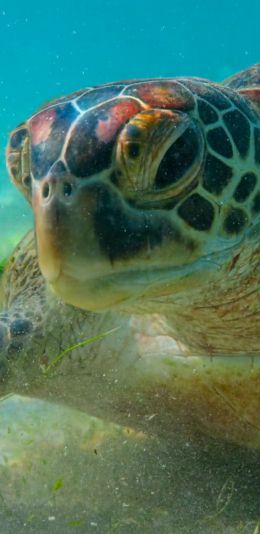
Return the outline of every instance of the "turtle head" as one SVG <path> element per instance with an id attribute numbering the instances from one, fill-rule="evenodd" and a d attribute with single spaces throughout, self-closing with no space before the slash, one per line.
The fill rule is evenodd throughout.
<path id="1" fill-rule="evenodd" d="M 67 302 L 85 309 L 97 311 L 116 306 L 130 306 L 133 302 L 176 293 L 203 279 L 209 266 L 219 264 L 215 259 L 241 242 L 259 207 L 259 194 L 252 200 L 257 184 L 254 161 L 240 155 L 227 129 L 219 126 L 221 119 L 219 109 L 212 107 L 205 122 L 206 106 L 198 108 L 186 95 L 175 99 L 176 105 L 164 106 L 149 105 L 140 98 L 125 95 L 114 97 L 118 87 L 113 85 L 80 94 L 77 98 L 59 101 L 42 109 L 11 135 L 8 151 L 8 165 L 14 181 L 31 202 L 34 210 L 39 262 L 43 274 L 54 292 Z M 169 94 L 169 84 L 163 92 Z"/>

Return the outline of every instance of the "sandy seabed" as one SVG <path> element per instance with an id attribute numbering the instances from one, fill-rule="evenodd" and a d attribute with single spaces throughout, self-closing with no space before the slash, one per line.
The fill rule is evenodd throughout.
<path id="1" fill-rule="evenodd" d="M 177 435 L 175 443 L 101 421 L 82 412 L 44 401 L 10 394 L 0 402 L 0 495 L 1 531 L 8 534 L 13 532 L 48 533 L 123 533 L 230 534 L 257 534 L 260 517 L 260 497 L 259 486 L 260 466 L 259 453 L 213 442 L 192 443 Z"/>

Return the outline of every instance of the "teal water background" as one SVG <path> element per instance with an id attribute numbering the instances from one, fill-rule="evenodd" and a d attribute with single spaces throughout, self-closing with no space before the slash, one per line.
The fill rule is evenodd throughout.
<path id="1" fill-rule="evenodd" d="M 37 2 L 30 0 L 25 2 L 0 0 L 0 232 L 0 259 L 8 253 L 14 244 L 32 223 L 32 216 L 26 204 L 10 185 L 5 167 L 5 148 L 9 131 L 27 117 L 43 102 L 50 99 L 86 86 L 119 79 L 160 76 L 193 75 L 219 80 L 260 60 L 260 16 L 259 0 L 244 1 L 212 0 L 75 0 Z"/>

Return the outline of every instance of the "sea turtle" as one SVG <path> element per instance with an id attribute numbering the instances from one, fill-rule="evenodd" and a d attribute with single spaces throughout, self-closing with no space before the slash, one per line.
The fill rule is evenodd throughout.
<path id="1" fill-rule="evenodd" d="M 11 133 L 7 153 L 8 166 L 12 180 L 33 207 L 36 234 L 31 232 L 20 243 L 9 260 L 4 277 L 5 301 L 0 323 L 2 392 L 15 390 L 66 402 L 97 415 L 148 430 L 170 433 L 181 427 L 191 434 L 199 431 L 243 445 L 260 447 L 260 310 L 259 289 L 260 177 L 260 67 L 260 63 L 220 84 L 199 78 L 160 78 L 122 81 L 84 89 L 46 104 Z M 118 329 L 89 348 L 79 347 L 60 360 L 47 375 L 43 371 L 61 351 L 88 338 L 114 328 Z"/>

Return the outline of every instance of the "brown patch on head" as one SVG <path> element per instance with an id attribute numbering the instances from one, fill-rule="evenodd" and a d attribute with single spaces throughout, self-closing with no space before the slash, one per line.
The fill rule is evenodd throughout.
<path id="1" fill-rule="evenodd" d="M 106 118 L 102 119 L 102 115 L 99 119 L 95 132 L 98 141 L 106 143 L 110 142 L 118 131 L 121 126 L 125 124 L 132 116 L 140 110 L 140 106 L 133 100 L 120 100 L 110 107 L 107 114 Z"/>
<path id="2" fill-rule="evenodd" d="M 69 130 L 71 126 L 79 114 L 72 104 L 69 102 L 67 103 L 58 104 L 52 108 L 48 108 L 37 114 L 29 121 L 29 125 L 31 142 L 31 169 L 33 176 L 36 180 L 42 179 L 49 171 L 51 167 L 60 156 Z"/>
<path id="3" fill-rule="evenodd" d="M 116 136 L 119 131 L 131 117 L 140 111 L 141 105 L 131 98 L 125 99 L 115 99 L 106 103 L 92 111 L 84 113 L 78 120 L 72 130 L 66 147 L 65 158 L 68 166 L 72 174 L 76 176 L 85 178 L 99 173 L 110 167 Z"/>
<path id="4" fill-rule="evenodd" d="M 56 117 L 56 113 L 55 108 L 50 108 L 36 115 L 32 118 L 30 122 L 31 130 L 31 139 L 32 143 L 37 145 L 46 141 L 51 133 L 52 127 Z"/>
<path id="5" fill-rule="evenodd" d="M 142 99 L 146 103 L 155 108 L 166 108 L 187 111 L 193 109 L 195 105 L 194 99 L 191 93 L 182 85 L 175 80 L 168 81 L 163 80 L 159 81 L 146 82 L 130 85 L 124 92 L 124 94 L 128 94 Z"/>

